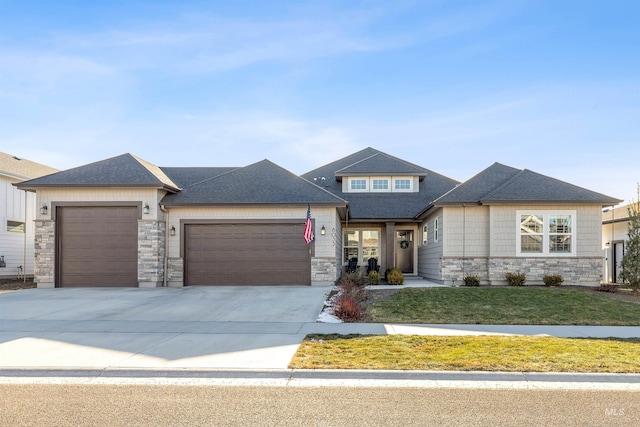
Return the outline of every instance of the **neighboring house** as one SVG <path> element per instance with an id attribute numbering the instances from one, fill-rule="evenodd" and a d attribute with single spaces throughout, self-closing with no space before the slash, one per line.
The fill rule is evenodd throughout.
<path id="1" fill-rule="evenodd" d="M 370 258 L 376 258 L 381 272 L 397 266 L 407 275 L 458 285 L 466 274 L 476 274 L 486 283 L 503 284 L 506 271 L 526 272 L 530 283 L 539 283 L 545 273 L 561 273 L 567 282 L 597 285 L 601 279 L 602 252 L 600 246 L 601 208 L 620 201 L 543 175 L 495 164 L 463 184 L 429 170 L 369 147 L 298 177 L 267 160 L 244 167 L 210 168 L 160 168 L 134 156 L 127 154 L 19 184 L 19 188 L 36 192 L 39 206 L 48 206 L 48 214 L 39 214 L 36 223 L 36 279 L 39 287 L 65 286 L 301 285 L 334 283 L 352 258 L 364 272 Z M 308 206 L 311 212 L 316 241 L 306 245 L 302 237 Z"/>
<path id="2" fill-rule="evenodd" d="M 0 152 L 0 278 L 7 277 L 16 277 L 23 274 L 33 276 L 34 242 L 34 227 L 33 222 L 35 218 L 36 198 L 35 194 L 19 190 L 13 185 L 22 181 L 57 172 L 59 170 L 8 154 Z"/>
<path id="3" fill-rule="evenodd" d="M 628 228 L 630 223 L 629 212 L 629 204 L 614 208 L 612 207 L 602 210 L 602 248 L 606 254 L 603 273 L 604 279 L 607 283 L 618 283 L 621 270 L 621 265 L 625 249 L 625 243 L 628 239 Z"/>

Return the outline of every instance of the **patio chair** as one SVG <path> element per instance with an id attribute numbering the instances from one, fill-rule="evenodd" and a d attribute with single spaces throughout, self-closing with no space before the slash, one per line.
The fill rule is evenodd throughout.
<path id="1" fill-rule="evenodd" d="M 358 258 L 354 257 L 352 257 L 351 259 L 350 257 L 348 264 L 346 268 L 346 272 L 349 273 L 354 273 L 356 272 L 358 268 L 357 264 L 358 262 Z"/>
<path id="2" fill-rule="evenodd" d="M 372 271 L 379 272 L 380 267 L 377 262 L 377 258 L 370 258 L 368 259 L 367 274 L 368 274 Z"/>

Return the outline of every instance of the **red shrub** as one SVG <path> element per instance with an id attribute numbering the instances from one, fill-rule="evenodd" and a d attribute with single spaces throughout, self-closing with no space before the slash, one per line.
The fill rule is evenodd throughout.
<path id="1" fill-rule="evenodd" d="M 359 303 L 354 300 L 354 299 L 347 295 L 343 294 L 336 298 L 334 302 L 333 310 L 334 314 L 344 322 L 353 322 L 361 319 L 361 309 Z"/>

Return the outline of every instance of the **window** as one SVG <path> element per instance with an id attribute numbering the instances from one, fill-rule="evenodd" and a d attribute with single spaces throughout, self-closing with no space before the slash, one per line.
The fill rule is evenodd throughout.
<path id="1" fill-rule="evenodd" d="M 437 242 L 438 242 L 439 238 L 439 221 L 437 217 L 434 221 L 434 241 Z"/>
<path id="2" fill-rule="evenodd" d="M 350 182 L 350 189 L 353 190 L 367 190 L 367 180 L 365 179 L 351 179 Z"/>
<path id="3" fill-rule="evenodd" d="M 517 254 L 525 256 L 566 255 L 571 255 L 575 254 L 575 229 L 574 225 L 575 211 L 568 212 L 517 212 L 519 238 L 517 241 Z"/>
<path id="4" fill-rule="evenodd" d="M 343 237 L 343 254 L 343 263 L 348 263 L 349 259 L 354 257 L 358 259 L 358 265 L 364 265 L 368 263 L 369 258 L 376 258 L 380 261 L 379 257 L 380 253 L 380 239 L 378 230 L 345 230 Z"/>
<path id="5" fill-rule="evenodd" d="M 373 179 L 372 182 L 372 189 L 375 190 L 389 190 L 389 180 L 387 179 Z"/>
<path id="6" fill-rule="evenodd" d="M 12 221 L 7 221 L 7 232 L 25 233 L 25 224 L 24 222 Z"/>
<path id="7" fill-rule="evenodd" d="M 423 228 L 423 246 L 426 246 L 428 242 L 428 225 L 424 225 Z"/>
<path id="8" fill-rule="evenodd" d="M 411 190 L 411 184 L 412 180 L 410 179 L 395 179 L 394 182 L 394 189 L 397 190 Z"/>

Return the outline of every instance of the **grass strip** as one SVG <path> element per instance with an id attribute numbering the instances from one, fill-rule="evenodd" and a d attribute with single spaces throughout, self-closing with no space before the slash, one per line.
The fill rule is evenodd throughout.
<path id="1" fill-rule="evenodd" d="M 293 369 L 338 369 L 484 371 L 525 372 L 640 373 L 640 339 L 593 339 L 517 336 L 458 336 L 454 337 L 390 335 L 307 335 L 288 366 Z"/>
<path id="2" fill-rule="evenodd" d="M 572 289 L 520 287 L 479 287 L 460 287 L 458 288 L 433 288 L 405 289 L 387 298 L 377 301 L 368 308 L 366 314 L 368 321 L 379 323 L 487 324 L 558 325 L 614 325 L 619 326 L 640 325 L 640 304 L 635 302 L 622 301 L 592 292 Z"/>

